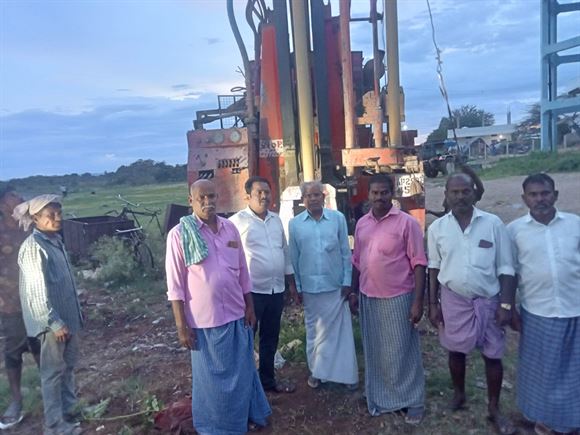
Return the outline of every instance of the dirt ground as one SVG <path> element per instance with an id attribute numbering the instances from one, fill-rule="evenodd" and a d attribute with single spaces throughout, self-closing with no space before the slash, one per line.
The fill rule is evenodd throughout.
<path id="1" fill-rule="evenodd" d="M 82 298 L 87 324 L 82 344 L 77 380 L 81 398 L 88 404 L 94 404 L 109 397 L 111 401 L 104 417 L 109 418 L 130 414 L 143 408 L 145 402 L 154 396 L 166 405 L 186 396 L 191 387 L 189 354 L 178 347 L 171 313 L 161 291 L 142 314 L 131 308 L 135 301 L 118 292 L 114 296 L 103 288 L 84 291 Z M 273 411 L 270 427 L 260 432 L 266 434 L 473 434 L 493 433 L 492 427 L 484 420 L 486 414 L 484 376 L 480 358 L 475 354 L 468 361 L 468 380 L 469 410 L 450 414 L 446 407 L 452 393 L 446 366 L 446 357 L 438 342 L 435 332 L 424 319 L 420 327 L 427 382 L 426 389 L 427 412 L 423 424 L 417 428 L 407 427 L 399 415 L 368 416 L 361 388 L 353 393 L 338 385 L 326 385 L 315 391 L 306 386 L 308 371 L 304 363 L 287 363 L 278 375 L 297 383 L 297 392 L 285 395 L 268 395 Z M 479 205 L 482 209 L 498 214 L 506 223 L 527 212 L 520 199 L 522 177 L 511 177 L 485 182 L 485 196 Z M 140 434 L 157 433 L 144 416 L 111 420 L 95 420 L 82 423 L 86 434 Z M 505 412 L 517 422 L 521 433 L 532 433 L 530 427 L 523 422 L 515 406 L 515 368 L 517 335 L 509 331 L 509 351 L 505 361 L 505 379 L 502 401 Z M 560 197 L 558 205 L 561 210 L 580 213 L 580 174 L 555 174 Z M 37 411 L 28 416 L 18 428 L 5 431 L 6 435 L 21 434 L 32 435 L 41 434 L 41 405 Z M 439 211 L 443 196 L 443 178 L 427 182 L 427 207 Z M 285 316 L 296 317 L 297 308 L 291 306 Z"/>
<path id="2" fill-rule="evenodd" d="M 520 176 L 484 181 L 485 192 L 483 198 L 477 205 L 481 209 L 498 215 L 506 224 L 528 212 L 520 197 L 522 190 L 522 183 L 525 177 Z M 551 174 L 555 181 L 556 188 L 559 192 L 559 199 L 556 205 L 560 210 L 580 214 L 580 173 Z M 437 211 L 442 210 L 442 205 L 445 179 L 441 177 L 433 179 L 427 179 L 426 188 L 426 208 Z M 434 218 L 430 217 L 427 222 L 430 223 Z"/>

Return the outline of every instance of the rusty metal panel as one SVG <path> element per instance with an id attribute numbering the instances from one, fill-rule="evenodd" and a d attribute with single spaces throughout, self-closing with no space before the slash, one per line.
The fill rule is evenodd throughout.
<path id="1" fill-rule="evenodd" d="M 244 184 L 248 177 L 248 133 L 246 128 L 232 128 L 230 129 L 202 130 L 192 130 L 187 133 L 188 145 L 188 181 L 190 185 L 198 179 L 211 179 L 215 182 L 218 194 L 217 213 L 228 214 L 236 212 L 245 207 Z"/>
<path id="2" fill-rule="evenodd" d="M 391 148 L 356 148 L 354 149 L 346 149 L 342 150 L 342 161 L 344 166 L 349 167 L 366 167 L 372 162 L 376 162 L 379 166 L 401 164 L 402 162 L 402 156 L 399 150 Z"/>
<path id="3" fill-rule="evenodd" d="M 106 215 L 104 216 L 97 216 L 68 219 L 63 221 L 63 238 L 65 246 L 72 258 L 75 262 L 80 259 L 89 259 L 90 253 L 91 245 L 103 236 L 114 236 L 117 230 L 126 230 L 136 227 L 133 220 Z"/>

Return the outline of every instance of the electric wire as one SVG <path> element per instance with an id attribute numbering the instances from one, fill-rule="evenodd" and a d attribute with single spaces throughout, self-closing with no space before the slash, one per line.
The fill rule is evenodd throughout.
<path id="1" fill-rule="evenodd" d="M 443 73 L 441 55 L 441 51 L 438 46 L 436 41 L 435 28 L 434 22 L 429 0 L 426 0 L 427 5 L 430 19 L 430 23 L 432 32 L 432 39 L 434 46 L 436 54 L 437 68 L 436 68 L 439 81 L 439 88 L 442 95 L 445 101 L 448 113 L 449 119 L 453 133 L 453 137 L 456 144 L 458 143 L 456 134 L 455 123 L 453 119 L 452 111 L 450 106 L 448 93 L 445 84 Z"/>

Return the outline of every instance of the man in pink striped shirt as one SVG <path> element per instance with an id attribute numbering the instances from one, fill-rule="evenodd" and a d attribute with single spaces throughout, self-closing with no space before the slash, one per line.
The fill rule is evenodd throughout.
<path id="1" fill-rule="evenodd" d="M 193 423 L 198 434 L 226 433 L 245 434 L 249 423 L 265 426 L 267 417 L 271 412 L 254 364 L 253 355 L 253 327 L 256 321 L 251 294 L 251 282 L 239 233 L 233 223 L 216 215 L 217 192 L 212 181 L 200 179 L 191 185 L 189 200 L 194 215 L 185 217 L 168 233 L 166 260 L 168 298 L 171 302 L 181 345 L 191 350 L 192 370 L 192 393 Z"/>
<path id="2" fill-rule="evenodd" d="M 353 266 L 353 288 L 355 292 L 348 297 L 353 312 L 360 308 L 360 318 L 365 364 L 365 388 L 368 408 L 371 415 L 375 415 L 402 410 L 406 413 L 405 421 L 410 424 L 420 424 L 424 414 L 424 376 L 418 332 L 415 327 L 422 317 L 426 261 L 422 231 L 417 221 L 411 216 L 392 206 L 394 187 L 393 179 L 386 175 L 375 175 L 370 180 L 368 197 L 372 210 L 358 221 L 355 232 L 355 244 L 352 260 Z M 361 293 L 357 298 L 357 288 Z"/>

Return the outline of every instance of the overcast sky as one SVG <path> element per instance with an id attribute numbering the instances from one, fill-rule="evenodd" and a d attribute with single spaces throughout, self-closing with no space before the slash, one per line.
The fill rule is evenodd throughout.
<path id="1" fill-rule="evenodd" d="M 61 0 L 0 0 L 0 179 L 28 176 L 110 171 L 141 158 L 174 163 L 185 163 L 187 156 L 186 130 L 191 129 L 196 110 L 215 108 L 218 93 L 228 93 L 232 87 L 243 85 L 243 78 L 236 71 L 241 59 L 227 21 L 225 0 Z M 439 46 L 442 50 L 444 74 L 452 108 L 471 103 L 493 114 L 498 124 L 505 123 L 508 105 L 514 122 L 524 116 L 526 108 L 540 97 L 540 0 L 431 0 Z M 426 0 L 399 0 L 399 36 L 401 85 L 405 88 L 407 127 L 418 130 L 422 139 L 437 126 L 446 109 L 438 88 L 435 57 Z M 352 24 L 353 49 L 370 50 L 370 24 Z M 566 90 L 580 85 L 580 72 L 576 65 L 561 69 L 560 88 Z M 578 15 L 568 14 L 559 21 L 559 39 L 568 38 L 578 33 Z M 237 1 L 235 5 L 248 48 L 251 44 L 243 16 L 245 2 Z M 353 16 L 364 14 L 368 4 L 366 0 L 353 0 Z"/>

